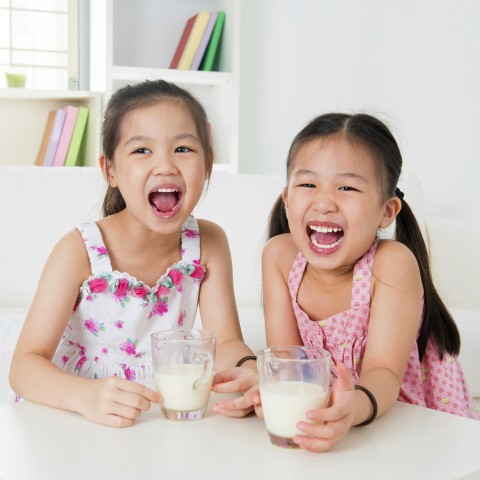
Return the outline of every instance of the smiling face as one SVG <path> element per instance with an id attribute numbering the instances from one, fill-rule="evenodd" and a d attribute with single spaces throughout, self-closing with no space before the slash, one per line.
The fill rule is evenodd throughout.
<path id="1" fill-rule="evenodd" d="M 171 100 L 164 100 L 159 102 L 132 110 L 126 114 L 122 122 L 120 138 L 112 160 L 102 160 L 105 175 L 111 187 L 118 187 L 126 203 L 126 213 L 132 216 L 151 230 L 166 233 L 179 230 L 199 200 L 207 177 L 205 156 L 193 118 L 187 109 L 179 102 Z"/>
<path id="2" fill-rule="evenodd" d="M 375 239 L 378 228 L 385 228 L 392 222 L 400 208 L 400 202 L 395 197 L 384 202 L 381 180 L 377 175 L 374 159 L 367 149 L 347 141 L 341 134 L 311 140 L 300 147 L 294 156 L 284 200 L 291 234 L 296 245 L 312 266 L 322 269 L 350 268 L 369 248 Z"/>

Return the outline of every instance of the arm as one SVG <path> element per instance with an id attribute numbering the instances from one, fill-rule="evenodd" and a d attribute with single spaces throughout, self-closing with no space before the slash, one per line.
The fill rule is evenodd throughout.
<path id="1" fill-rule="evenodd" d="M 241 368 L 234 368 L 236 364 L 242 357 L 253 354 L 243 340 L 234 294 L 232 264 L 229 246 L 225 233 L 218 225 L 201 219 L 199 223 L 202 242 L 202 263 L 207 267 L 206 275 L 201 285 L 199 299 L 200 314 L 203 328 L 217 332 L 217 373 L 214 379 L 213 390 L 219 393 L 225 393 L 244 392 L 257 383 L 256 364 L 252 360 L 245 362 Z M 243 416 L 251 411 L 251 403 L 245 402 L 243 395 L 233 400 L 225 400 L 217 403 L 215 410 L 233 416 Z"/>
<path id="2" fill-rule="evenodd" d="M 423 291 L 417 262 L 410 250 L 400 243 L 392 241 L 384 241 L 379 245 L 374 264 L 370 318 L 367 341 L 359 383 L 369 389 L 377 399 L 379 416 L 387 412 L 394 404 L 398 397 L 403 376 L 410 353 L 415 343 L 421 315 Z M 331 406 L 326 409 L 308 412 L 311 420 L 327 422 L 321 425 L 314 425 L 303 422 L 299 425 L 304 432 L 312 437 L 297 436 L 295 440 L 305 449 L 318 452 L 329 450 L 347 433 L 351 426 L 356 425 L 366 420 L 371 415 L 372 407 L 370 400 L 363 392 L 353 389 L 354 385 L 350 374 L 343 365 L 338 365 L 338 377 L 332 388 Z"/>
<path id="3" fill-rule="evenodd" d="M 63 371 L 55 365 L 51 361 L 68 321 L 82 283 L 90 274 L 89 261 L 79 231 L 72 231 L 59 241 L 49 257 L 42 273 L 37 291 L 26 319 L 13 356 L 10 372 L 10 383 L 16 393 L 29 400 L 54 407 L 77 412 L 95 421 L 115 426 L 126 426 L 131 424 L 141 411 L 149 408 L 151 401 L 158 401 L 157 394 L 143 386 L 117 378 L 98 380 L 92 380 L 72 375 Z"/>
<path id="4" fill-rule="evenodd" d="M 293 243 L 290 234 L 284 234 L 270 239 L 265 246 L 262 257 L 262 269 L 263 289 L 264 311 L 267 345 L 303 345 L 302 340 L 298 330 L 288 287 L 288 276 L 295 257 L 298 252 Z"/>

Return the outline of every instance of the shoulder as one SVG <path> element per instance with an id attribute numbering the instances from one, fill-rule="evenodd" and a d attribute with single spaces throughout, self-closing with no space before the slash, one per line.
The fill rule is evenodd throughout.
<path id="1" fill-rule="evenodd" d="M 213 258 L 226 255 L 230 255 L 228 240 L 225 231 L 217 224 L 211 221 L 200 219 L 202 220 L 197 220 L 201 242 L 201 257 L 202 263 L 206 263 Z"/>
<path id="2" fill-rule="evenodd" d="M 418 263 L 412 251 L 406 245 L 394 240 L 381 240 L 378 245 L 373 266 L 374 277 L 386 284 L 400 287 L 421 285 L 420 272 Z"/>
<path id="3" fill-rule="evenodd" d="M 290 232 L 273 237 L 267 241 L 263 249 L 262 260 L 264 268 L 268 268 L 269 265 L 274 266 L 280 270 L 287 276 L 295 259 L 298 254 L 298 249 L 293 241 Z"/>
<path id="4" fill-rule="evenodd" d="M 61 265 L 72 274 L 83 272 L 89 273 L 90 270 L 88 253 L 85 247 L 84 241 L 81 234 L 77 228 L 67 233 L 62 237 L 59 240 L 51 252 L 49 259 L 49 263 L 55 263 Z"/>
<path id="5" fill-rule="evenodd" d="M 225 232 L 222 227 L 215 223 L 211 221 L 202 219 L 198 219 L 197 221 L 203 249 L 208 243 L 216 241 L 227 241 L 227 237 Z"/>

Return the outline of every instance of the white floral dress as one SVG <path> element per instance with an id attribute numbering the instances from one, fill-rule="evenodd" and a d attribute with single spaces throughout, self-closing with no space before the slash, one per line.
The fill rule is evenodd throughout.
<path id="1" fill-rule="evenodd" d="M 200 265 L 200 237 L 196 219 L 191 215 L 182 227 L 182 259 L 167 270 L 152 288 L 128 274 L 112 270 L 110 259 L 96 222 L 86 222 L 77 227 L 82 234 L 90 259 L 92 274 L 81 286 L 77 301 L 57 350 L 52 361 L 65 371 L 87 378 L 99 378 L 118 376 L 132 380 L 143 380 L 153 376 L 151 353 L 151 334 L 156 331 L 182 327 L 191 328 L 194 322 L 198 303 L 199 288 L 206 269 Z"/>

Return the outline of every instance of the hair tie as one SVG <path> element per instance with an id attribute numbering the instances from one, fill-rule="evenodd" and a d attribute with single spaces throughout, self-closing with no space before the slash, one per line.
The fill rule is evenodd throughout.
<path id="1" fill-rule="evenodd" d="M 402 200 L 404 198 L 404 194 L 397 186 L 394 193 L 395 195 L 396 196 Z"/>

